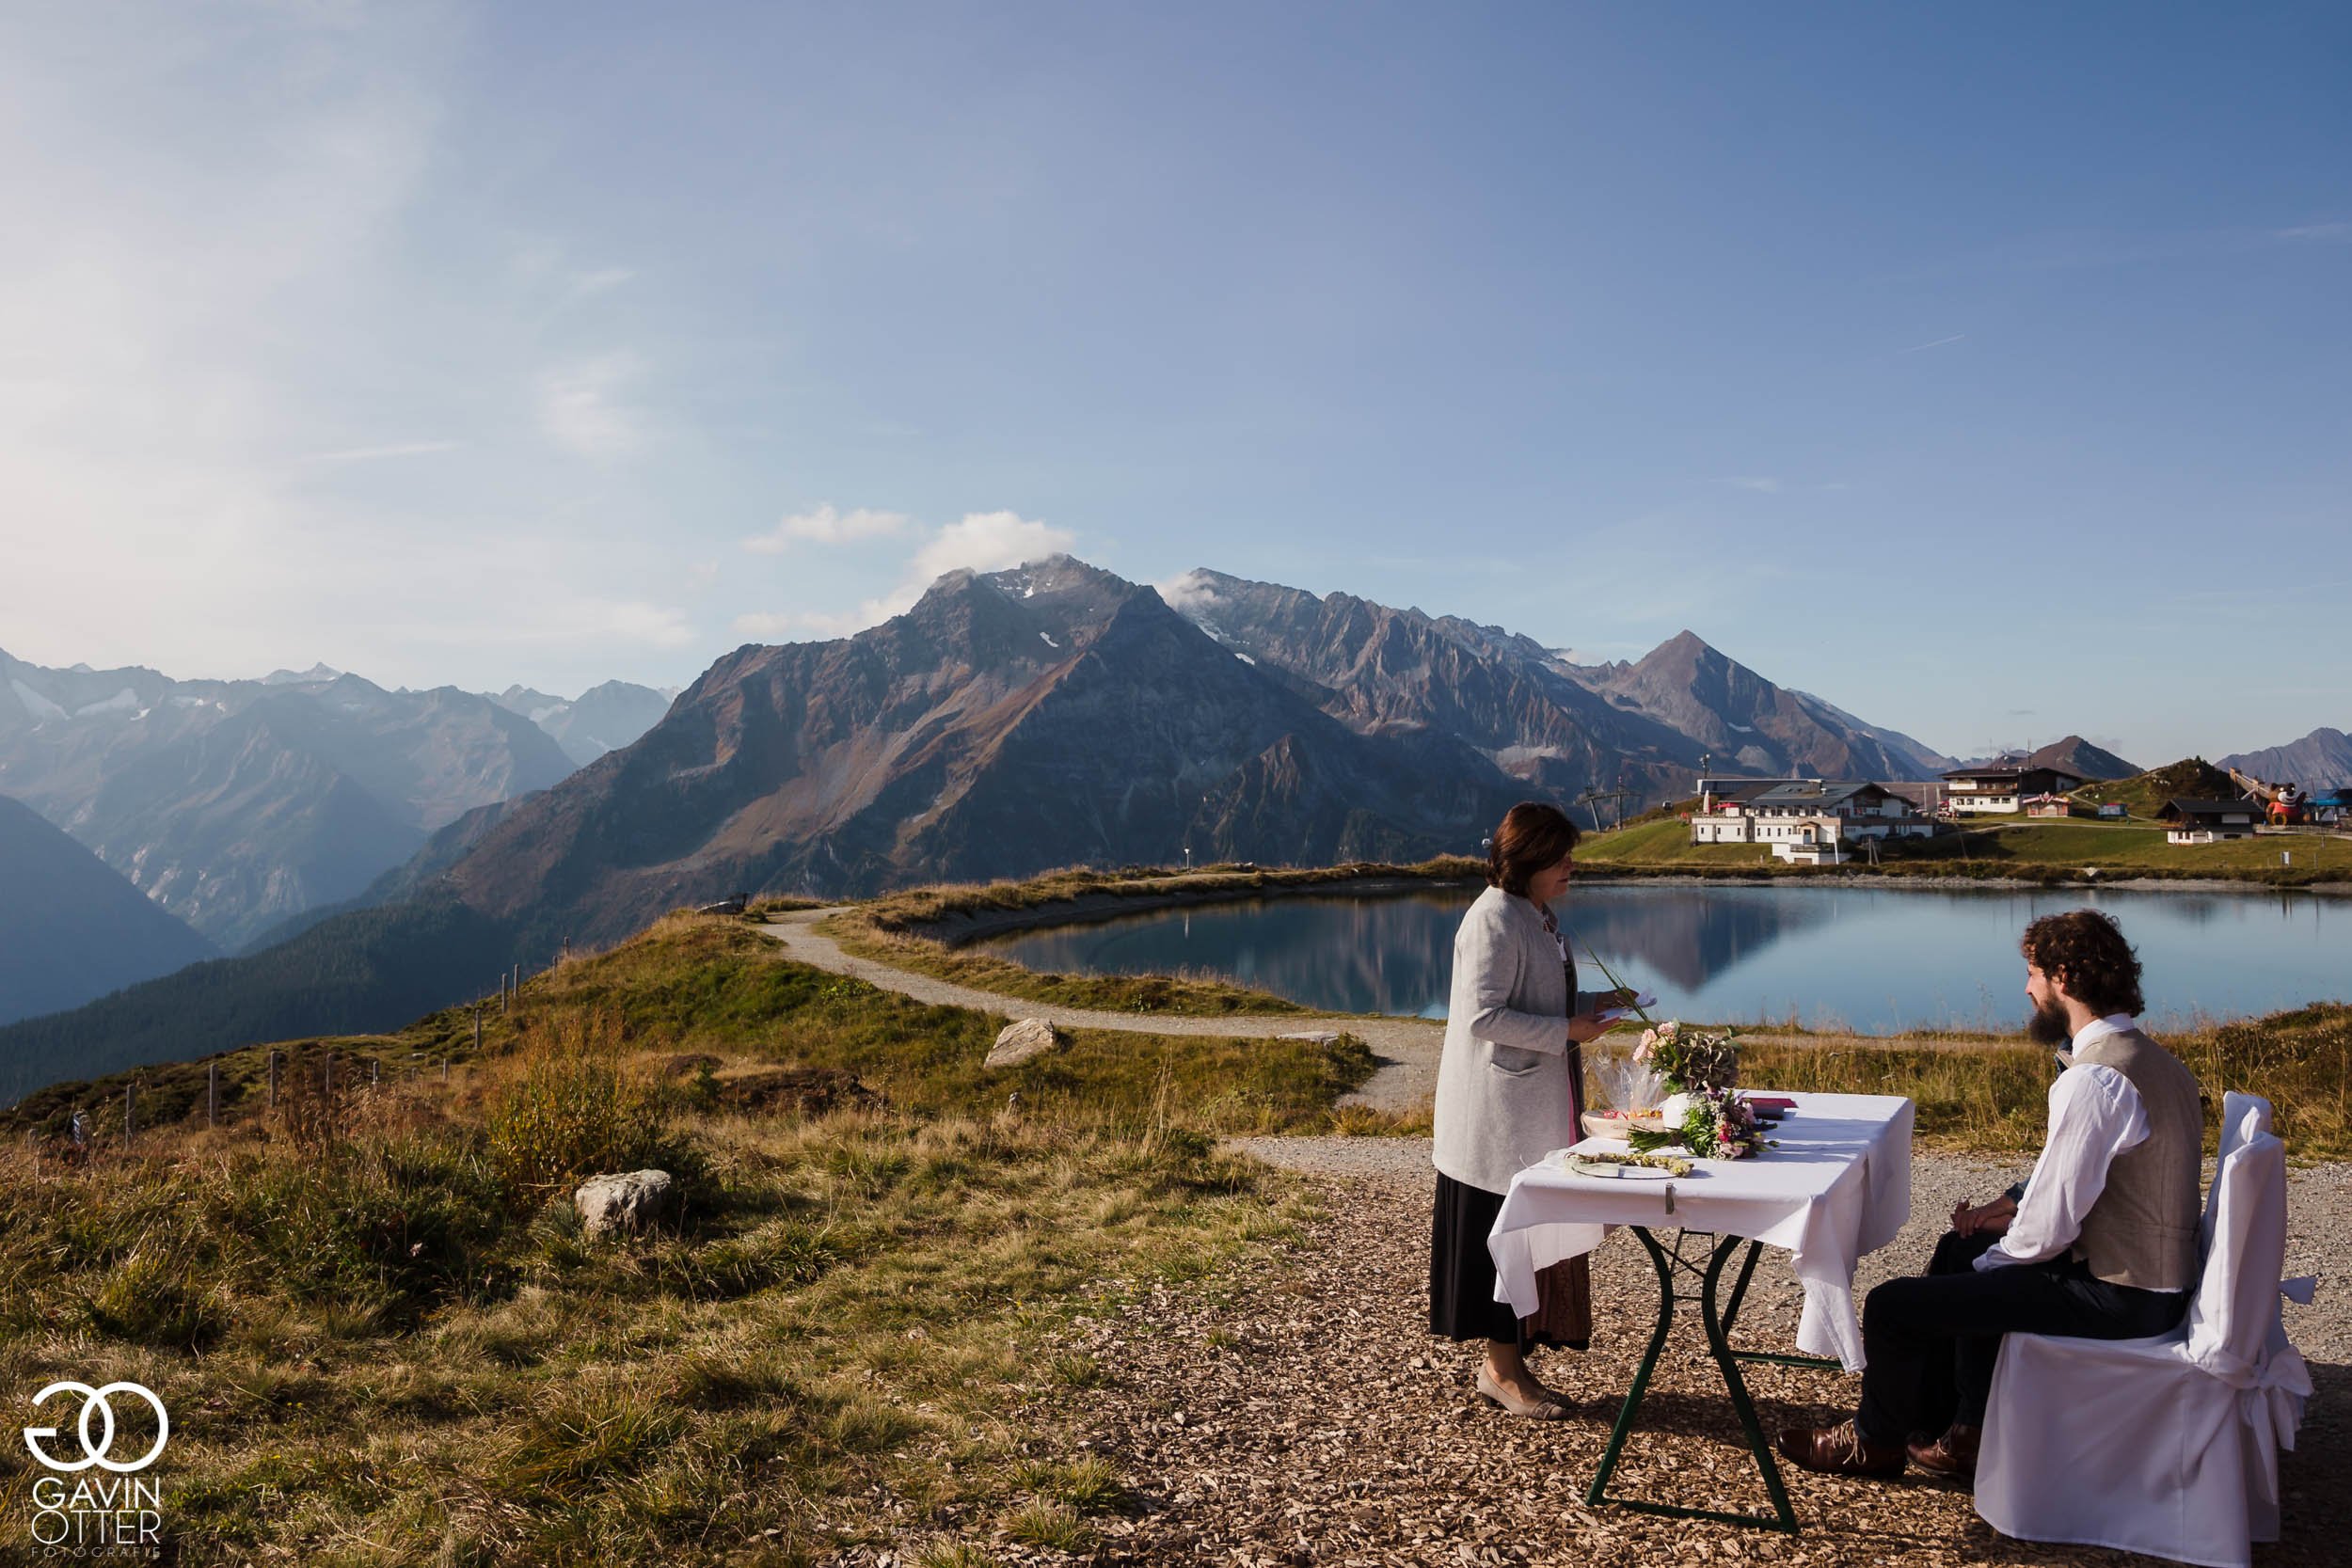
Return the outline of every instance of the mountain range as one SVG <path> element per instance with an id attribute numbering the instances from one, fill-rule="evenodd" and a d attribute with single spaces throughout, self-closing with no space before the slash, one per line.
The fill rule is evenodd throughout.
<path id="1" fill-rule="evenodd" d="M 1789 777 L 1932 778 L 1953 760 L 1816 696 L 1778 686 L 1685 631 L 1636 661 L 1585 664 L 1498 627 L 1196 570 L 1159 592 L 1061 556 L 1009 571 L 943 576 L 908 612 L 848 639 L 739 648 L 717 660 L 639 736 L 536 792 L 484 789 L 349 904 L 275 948 L 153 981 L 74 1013 L 0 1029 L 0 1087 L 10 1061 L 36 1077 L 52 1062 L 165 1060 L 250 1039 L 393 1026 L 435 1006 L 480 993 L 505 964 L 542 965 L 564 946 L 614 942 L 665 911 L 738 892 L 851 895 L 924 881 L 1016 877 L 1057 865 L 1231 860 L 1310 863 L 1473 852 L 1504 806 L 1526 796 L 1629 809 L 1686 795 L 1700 768 Z M 544 694 L 518 689 L 472 702 L 520 731 L 556 718 Z M 580 748 L 612 740 L 591 692 L 569 706 Z M 310 674 L 278 690 L 335 689 Z"/>
<path id="2" fill-rule="evenodd" d="M 1175 607 L 1221 645 L 1286 679 L 1325 711 L 1367 734 L 1433 728 L 1469 742 L 1507 773 L 1549 793 L 1569 795 L 1594 788 L 1627 788 L 1646 803 L 1686 790 L 1699 768 L 1777 776 L 1922 778 L 1952 766 L 1950 760 L 1897 732 L 1876 728 L 1814 696 L 1776 686 L 1685 630 L 1637 661 L 1585 666 L 1502 628 L 1379 605 L 1341 593 L 1324 596 L 1200 569 L 1177 579 L 1168 593 Z"/>
<path id="3" fill-rule="evenodd" d="M 2320 727 L 2300 739 L 2282 746 L 2230 755 L 2220 759 L 2219 767 L 2232 768 L 2267 783 L 2294 782 L 2311 792 L 2352 785 L 2352 737 L 2337 728 Z"/>
<path id="4" fill-rule="evenodd" d="M 563 735 L 493 699 L 447 688 L 394 691 L 323 665 L 252 680 L 174 680 L 150 669 L 43 669 L 0 653 L 0 793 L 26 802 L 169 911 L 223 948 L 236 949 L 307 911 L 353 899 L 376 879 L 419 852 L 433 832 L 474 808 L 556 784 L 576 768 Z M 596 736 L 620 736 L 638 715 L 667 705 L 657 692 L 614 683 L 562 708 L 596 712 Z"/>

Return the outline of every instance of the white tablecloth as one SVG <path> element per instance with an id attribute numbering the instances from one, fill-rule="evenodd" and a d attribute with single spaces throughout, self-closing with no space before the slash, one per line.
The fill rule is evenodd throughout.
<path id="1" fill-rule="evenodd" d="M 1805 1354 L 1837 1357 L 1849 1371 L 1860 1371 L 1865 1357 L 1851 1284 L 1858 1259 L 1891 1241 L 1909 1217 L 1913 1103 L 1901 1097 L 1792 1092 L 1797 1108 L 1769 1132 L 1780 1145 L 1760 1157 L 1737 1161 L 1697 1161 L 1692 1176 L 1669 1183 L 1577 1176 L 1552 1165 L 1535 1165 L 1515 1175 L 1488 1240 L 1498 1275 L 1496 1295 L 1524 1316 L 1536 1311 L 1538 1272 L 1597 1246 L 1610 1225 L 1669 1227 L 1751 1238 L 1788 1251 L 1804 1293 L 1797 1347 Z M 1624 1150 L 1624 1144 L 1586 1138 L 1578 1150 Z M 1674 1212 L 1664 1211 L 1666 1186 L 1673 1187 Z"/>

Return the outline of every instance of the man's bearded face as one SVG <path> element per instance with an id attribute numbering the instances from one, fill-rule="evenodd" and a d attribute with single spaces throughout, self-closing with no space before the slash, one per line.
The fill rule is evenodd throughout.
<path id="1" fill-rule="evenodd" d="M 2046 1046 L 2061 1046 L 2072 1037 L 2067 1011 L 2056 999 L 2037 1002 L 2026 1024 L 2027 1037 L 2036 1043 Z"/>

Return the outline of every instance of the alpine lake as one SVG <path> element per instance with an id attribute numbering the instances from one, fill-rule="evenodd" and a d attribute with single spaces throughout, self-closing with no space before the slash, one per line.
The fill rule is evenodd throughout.
<path id="1" fill-rule="evenodd" d="M 2142 958 L 2149 1020 L 2166 1024 L 2258 1015 L 2318 1001 L 2352 1000 L 2352 899 L 2288 891 L 1964 890 L 1859 886 L 1593 883 L 1575 886 L 1554 908 L 1574 943 L 1583 990 L 1606 987 L 1596 955 L 1625 983 L 1658 994 L 1656 1016 L 1886 1035 L 1916 1030 L 2014 1030 L 2027 1013 L 2018 935 L 2036 915 L 2089 906 L 2113 914 Z M 1270 991 L 1323 1011 L 1443 1018 L 1455 930 L 1475 886 L 1387 895 L 1288 896 L 1201 905 L 1012 933 L 978 945 L 1037 971 L 1090 974 L 1206 974 Z"/>

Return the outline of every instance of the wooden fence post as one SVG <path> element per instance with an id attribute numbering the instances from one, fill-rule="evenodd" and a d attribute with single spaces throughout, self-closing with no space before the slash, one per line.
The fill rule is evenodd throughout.
<path id="1" fill-rule="evenodd" d="M 125 1141 L 127 1146 L 135 1135 L 135 1087 L 131 1085 L 126 1085 L 125 1093 Z"/>
<path id="2" fill-rule="evenodd" d="M 208 1063 L 207 1111 L 208 1128 L 217 1126 L 218 1091 L 217 1061 Z"/>
<path id="3" fill-rule="evenodd" d="M 268 1070 L 268 1105 L 273 1112 L 278 1104 L 280 1053 L 273 1048 L 268 1053 L 267 1063 Z"/>

